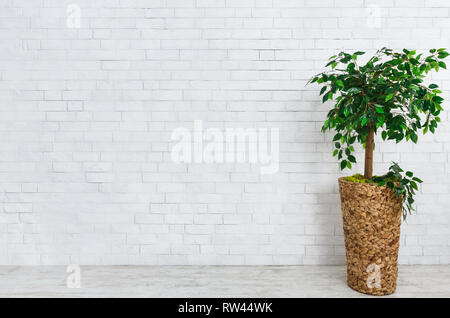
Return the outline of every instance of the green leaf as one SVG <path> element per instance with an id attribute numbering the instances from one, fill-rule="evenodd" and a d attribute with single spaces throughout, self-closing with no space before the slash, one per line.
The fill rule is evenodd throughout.
<path id="1" fill-rule="evenodd" d="M 340 139 L 341 137 L 342 139 L 342 134 L 338 133 L 334 136 L 333 141 L 336 141 Z"/>
<path id="2" fill-rule="evenodd" d="M 385 99 L 386 102 L 392 99 L 394 95 L 392 92 L 391 94 L 387 95 Z"/>
<path id="3" fill-rule="evenodd" d="M 412 179 L 417 182 L 419 183 L 423 183 L 424 182 L 420 179 L 416 177 L 413 177 Z"/>
<path id="4" fill-rule="evenodd" d="M 383 114 L 384 113 L 384 109 L 381 107 L 376 107 L 376 112 L 380 114 Z"/>
<path id="5" fill-rule="evenodd" d="M 433 96 L 432 101 L 437 102 L 435 103 L 439 103 L 443 102 L 444 99 L 442 97 L 435 95 L 437 96 Z"/>
<path id="6" fill-rule="evenodd" d="M 363 117 L 363 119 L 361 121 L 361 126 L 365 126 L 365 125 L 367 122 L 367 117 Z"/>
<path id="7" fill-rule="evenodd" d="M 439 59 L 443 59 L 447 57 L 448 55 L 449 57 L 449 53 L 444 51 L 438 53 L 438 57 Z"/>
<path id="8" fill-rule="evenodd" d="M 355 87 L 351 87 L 353 88 L 350 88 L 347 92 L 351 94 L 359 93 L 361 90 L 362 89 Z"/>
<path id="9" fill-rule="evenodd" d="M 340 166 L 342 171 L 343 170 L 347 167 L 347 161 L 346 160 L 342 160 Z"/>

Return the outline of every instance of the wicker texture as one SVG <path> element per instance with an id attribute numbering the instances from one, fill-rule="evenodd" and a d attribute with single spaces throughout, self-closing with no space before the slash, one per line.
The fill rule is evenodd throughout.
<path id="1" fill-rule="evenodd" d="M 339 183 L 345 240 L 347 264 L 347 282 L 350 287 L 362 293 L 374 295 L 385 295 L 393 293 L 396 287 L 398 268 L 397 264 L 401 221 L 402 201 L 393 191 L 385 186 L 381 187 L 375 184 L 353 183 L 340 178 Z"/>

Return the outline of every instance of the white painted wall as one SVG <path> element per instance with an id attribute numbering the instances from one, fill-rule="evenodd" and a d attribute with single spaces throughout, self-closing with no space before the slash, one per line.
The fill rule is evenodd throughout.
<path id="1" fill-rule="evenodd" d="M 306 80 L 322 69 L 328 57 L 340 50 L 374 50 L 381 47 L 425 49 L 450 46 L 449 1 L 441 0 L 324 0 L 0 0 L 0 264 L 341 264 L 345 263 L 341 217 L 337 190 L 338 164 L 331 156 L 331 135 L 321 135 L 320 127 L 330 105 L 321 105 L 316 87 L 305 87 Z M 450 126 L 446 112 L 436 135 L 422 137 L 418 145 L 384 143 L 375 150 L 376 172 L 384 173 L 391 160 L 400 161 L 402 166 L 417 173 L 425 181 L 418 196 L 418 213 L 402 228 L 401 263 L 420 264 L 450 264 Z M 176 127 L 191 127 L 194 120 L 202 120 L 206 127 L 274 127 L 280 129 L 280 172 L 273 175 L 260 175 L 258 166 L 247 164 L 175 164 L 170 160 L 171 134 Z M 446 90 L 450 89 L 450 71 L 433 77 Z M 70 3 L 81 7 L 81 26 L 76 29 L 76 13 Z"/>

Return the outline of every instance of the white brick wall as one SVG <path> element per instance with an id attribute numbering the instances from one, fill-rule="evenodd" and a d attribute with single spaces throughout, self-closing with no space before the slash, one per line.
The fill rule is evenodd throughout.
<path id="1" fill-rule="evenodd" d="M 316 87 L 305 87 L 306 80 L 321 70 L 327 58 L 340 49 L 373 51 L 383 46 L 425 49 L 450 46 L 450 2 L 442 0 L 326 0 L 0 0 L 0 264 L 341 264 L 345 262 L 341 218 L 337 191 L 338 165 L 331 156 L 330 136 L 320 134 L 320 127 L 329 105 L 321 105 Z M 418 196 L 418 214 L 409 218 L 402 230 L 400 263 L 421 264 L 450 264 L 450 125 L 447 111 L 436 135 L 423 137 L 418 145 L 383 143 L 376 148 L 376 172 L 383 173 L 391 160 L 398 160 L 405 168 L 416 171 L 425 181 Z M 205 164 L 177 165 L 170 161 L 170 136 L 173 129 L 182 126 L 190 127 L 195 119 L 214 127 L 280 127 L 280 172 L 274 175 L 262 175 L 250 164 Z M 67 28 L 67 7 L 71 2 L 81 7 L 81 29 Z M 444 72 L 433 77 L 444 89 L 449 100 L 450 72 Z"/>

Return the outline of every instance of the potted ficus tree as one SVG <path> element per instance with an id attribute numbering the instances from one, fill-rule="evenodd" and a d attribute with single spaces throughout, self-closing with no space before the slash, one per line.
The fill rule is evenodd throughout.
<path id="1" fill-rule="evenodd" d="M 383 48 L 361 65 L 357 60 L 365 52 L 357 52 L 350 54 L 343 52 L 331 57 L 327 65 L 330 69 L 313 77 L 310 82 L 323 85 L 320 93 L 323 97 L 322 101 L 334 100 L 334 106 L 329 112 L 322 131 L 333 130 L 334 155 L 339 159 L 341 169 L 352 168 L 352 163 L 357 163 L 354 154 L 356 142 L 362 144 L 365 152 L 364 175 L 359 174 L 339 179 L 339 187 L 343 217 L 347 264 L 347 281 L 349 286 L 359 292 L 376 295 L 386 295 L 394 292 L 396 287 L 398 254 L 401 216 L 405 219 L 413 210 L 414 196 L 421 181 L 410 171 L 404 172 L 396 162 L 392 164 L 388 172 L 380 176 L 373 176 L 373 156 L 375 135 L 381 135 L 382 140 L 393 140 L 398 143 L 404 140 L 417 143 L 419 131 L 434 133 L 439 122 L 443 99 L 437 84 L 424 84 L 425 76 L 431 71 L 447 67 L 443 60 L 450 54 L 444 49 L 432 49 L 426 55 L 405 49 L 399 53 L 387 48 Z"/>

